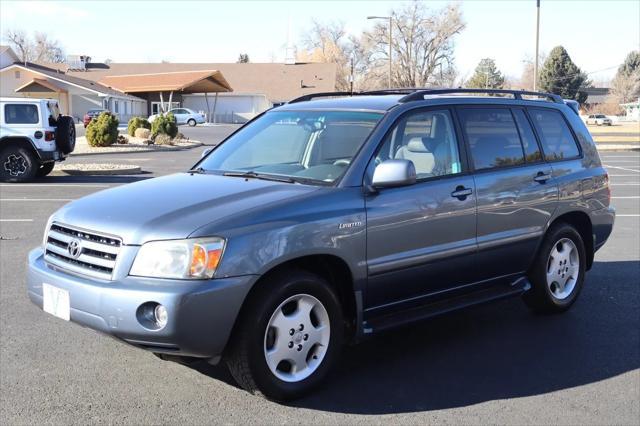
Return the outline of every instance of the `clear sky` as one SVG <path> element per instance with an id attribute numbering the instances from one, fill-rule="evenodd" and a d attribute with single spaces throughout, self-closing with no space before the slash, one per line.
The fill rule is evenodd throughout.
<path id="1" fill-rule="evenodd" d="M 43 31 L 60 40 L 68 54 L 86 54 L 97 60 L 109 58 L 117 62 L 144 62 L 166 60 L 173 62 L 233 62 L 242 51 L 248 53 L 252 62 L 282 61 L 287 40 L 288 22 L 291 17 L 293 41 L 299 40 L 313 18 L 322 21 L 340 20 L 344 22 L 348 31 L 356 34 L 373 25 L 365 16 L 388 14 L 389 10 L 401 6 L 401 1 L 205 1 L 156 0 L 152 1 L 20 1 L 0 0 L 0 29 L 17 28 L 31 32 L 36 30 Z M 629 51 L 640 48 L 640 0 L 541 0 L 540 50 L 545 53 L 558 44 L 564 45 L 574 61 L 586 72 L 603 71 L 589 75 L 594 80 L 610 77 Z M 505 74 L 517 77 L 521 74 L 525 57 L 533 57 L 535 42 L 535 0 L 468 0 L 460 2 L 467 28 L 456 39 L 456 64 L 462 76 L 469 75 L 483 56 L 495 58 L 498 66 Z M 446 5 L 446 1 L 427 0 L 427 6 L 437 8 Z"/>

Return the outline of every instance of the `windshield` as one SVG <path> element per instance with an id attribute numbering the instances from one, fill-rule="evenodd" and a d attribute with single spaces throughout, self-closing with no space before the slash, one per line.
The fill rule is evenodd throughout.
<path id="1" fill-rule="evenodd" d="M 218 147 L 197 166 L 200 170 L 218 172 L 253 172 L 257 174 L 285 176 L 294 180 L 324 183 L 332 183 L 342 175 L 359 149 L 382 116 L 380 113 L 345 111 L 274 111 L 266 114 L 257 120 L 249 124 Z"/>

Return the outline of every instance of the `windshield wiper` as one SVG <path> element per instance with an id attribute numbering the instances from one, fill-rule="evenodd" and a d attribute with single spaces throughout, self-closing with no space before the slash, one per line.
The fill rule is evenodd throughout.
<path id="1" fill-rule="evenodd" d="M 250 178 L 288 183 L 295 183 L 295 180 L 289 177 L 257 173 L 253 171 L 241 172 L 228 171 L 223 173 L 224 176 L 237 177 Z"/>

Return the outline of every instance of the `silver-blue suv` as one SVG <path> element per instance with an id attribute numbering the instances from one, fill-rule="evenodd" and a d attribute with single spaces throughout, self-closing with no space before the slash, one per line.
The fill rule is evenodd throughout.
<path id="1" fill-rule="evenodd" d="M 350 94 L 328 93 L 305 96 L 264 113 L 238 130 L 205 156 L 189 171 L 105 190 L 67 204 L 49 219 L 41 246 L 31 251 L 28 261 L 28 294 L 32 301 L 49 313 L 116 337 L 172 361 L 200 358 L 215 364 L 223 359 L 239 384 L 247 390 L 277 400 L 296 398 L 320 384 L 336 361 L 343 345 L 397 326 L 476 304 L 518 295 L 534 310 L 549 313 L 565 311 L 576 301 L 594 257 L 610 235 L 614 220 L 607 175 L 589 132 L 576 113 L 555 95 L 514 91 L 430 90 L 413 89 Z"/>

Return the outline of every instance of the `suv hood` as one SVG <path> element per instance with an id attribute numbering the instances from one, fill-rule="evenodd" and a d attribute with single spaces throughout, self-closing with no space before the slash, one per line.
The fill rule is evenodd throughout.
<path id="1" fill-rule="evenodd" d="M 66 205 L 54 214 L 53 221 L 91 231 L 109 234 L 122 238 L 124 244 L 136 245 L 153 240 L 186 238 L 197 229 L 212 222 L 230 218 L 236 215 L 268 206 L 286 199 L 301 197 L 320 188 L 305 185 L 205 174 L 182 173 L 142 181 L 109 189 L 81 198 Z"/>

